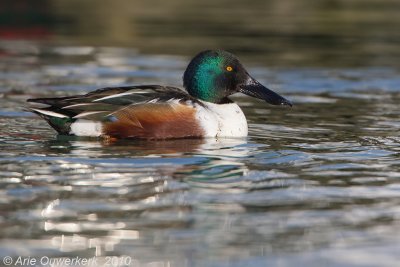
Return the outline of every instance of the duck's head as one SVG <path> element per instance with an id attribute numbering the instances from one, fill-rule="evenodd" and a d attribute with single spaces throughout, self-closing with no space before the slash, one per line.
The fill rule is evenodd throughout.
<path id="1" fill-rule="evenodd" d="M 251 76 L 249 74 L 237 58 L 232 54 L 228 52 L 220 50 L 208 50 L 200 53 L 193 58 L 189 64 L 184 74 L 183 78 L 184 86 L 190 95 L 204 101 L 220 104 L 228 102 L 227 96 L 239 92 L 264 100 L 269 104 L 278 105 L 287 105 L 292 106 L 291 102 L 261 84 Z"/>

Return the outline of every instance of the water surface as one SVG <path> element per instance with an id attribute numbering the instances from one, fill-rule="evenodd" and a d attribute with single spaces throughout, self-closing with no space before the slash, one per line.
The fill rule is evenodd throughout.
<path id="1" fill-rule="evenodd" d="M 28 97 L 72 95 L 107 86 L 156 83 L 179 86 L 189 57 L 141 53 L 127 48 L 80 46 L 60 46 L 31 43 L 2 42 L 0 68 L 0 238 L 0 256 L 39 256 L 58 257 L 80 255 L 84 257 L 131 256 L 133 266 L 290 266 L 394 266 L 399 262 L 400 198 L 399 128 L 400 74 L 398 69 L 386 67 L 343 68 L 267 67 L 255 61 L 242 60 L 255 78 L 294 102 L 294 108 L 273 107 L 245 96 L 233 97 L 243 109 L 249 122 L 249 137 L 241 139 L 153 141 L 122 141 L 112 144 L 100 141 L 57 137 L 46 123 L 22 109 Z"/>

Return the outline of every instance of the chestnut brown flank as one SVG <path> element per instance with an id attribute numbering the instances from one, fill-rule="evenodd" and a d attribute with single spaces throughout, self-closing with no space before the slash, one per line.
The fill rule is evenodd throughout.
<path id="1" fill-rule="evenodd" d="M 133 105 L 120 110 L 113 114 L 117 119 L 115 122 L 105 122 L 103 126 L 103 132 L 105 136 L 119 138 L 160 139 L 194 137 L 202 137 L 204 134 L 195 117 L 195 110 L 193 107 L 175 103 L 145 103 L 147 104 Z"/>

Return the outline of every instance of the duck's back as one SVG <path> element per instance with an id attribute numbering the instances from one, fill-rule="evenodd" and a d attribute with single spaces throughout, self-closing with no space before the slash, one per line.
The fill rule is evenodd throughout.
<path id="1" fill-rule="evenodd" d="M 43 98 L 31 99 L 27 101 L 49 105 L 45 107 L 30 109 L 39 115 L 47 121 L 59 134 L 67 135 L 101 137 L 124 138 L 159 139 L 193 137 L 204 137 L 204 132 L 196 118 L 196 107 L 202 106 L 201 102 L 192 97 L 180 88 L 152 85 L 136 86 L 100 89 L 87 94 L 60 98 Z"/>

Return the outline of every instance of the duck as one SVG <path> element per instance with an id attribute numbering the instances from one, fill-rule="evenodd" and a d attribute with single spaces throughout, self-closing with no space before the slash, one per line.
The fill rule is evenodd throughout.
<path id="1" fill-rule="evenodd" d="M 123 139 L 130 138 L 151 140 L 185 138 L 223 138 L 246 137 L 248 133 L 248 126 L 246 118 L 239 105 L 229 98 L 233 94 L 240 93 L 263 100 L 272 105 L 292 106 L 291 102 L 277 93 L 267 88 L 251 76 L 236 56 L 224 50 L 207 50 L 199 53 L 190 61 L 183 75 L 183 89 L 171 86 L 153 85 L 138 85 L 118 87 L 109 87 L 96 90 L 86 94 L 52 98 L 33 98 L 26 101 L 41 104 L 41 107 L 33 106 L 27 108 L 32 112 L 40 116 L 60 135 L 114 139 Z"/>

